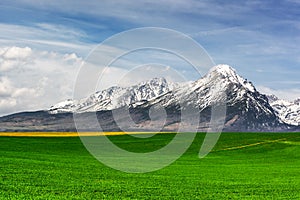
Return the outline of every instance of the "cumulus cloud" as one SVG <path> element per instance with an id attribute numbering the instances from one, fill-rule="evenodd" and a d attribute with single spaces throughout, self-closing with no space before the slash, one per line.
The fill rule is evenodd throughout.
<path id="1" fill-rule="evenodd" d="M 2 57 L 5 59 L 15 59 L 19 60 L 19 59 L 23 60 L 27 58 L 31 55 L 32 51 L 31 48 L 27 47 L 24 48 L 18 47 L 13 46 L 13 47 L 8 48 L 3 52 Z"/>
<path id="2" fill-rule="evenodd" d="M 40 110 L 47 109 L 51 106 L 59 102 L 73 97 L 74 87 L 79 70 L 83 63 L 83 59 L 74 53 L 68 53 L 64 54 L 53 51 L 42 51 L 28 47 L 19 47 L 14 46 L 10 47 L 0 47 L 1 66 L 0 85 L 0 115 L 4 115 L 17 112 L 32 110 Z M 90 88 L 100 90 L 116 85 L 120 84 L 120 82 L 128 84 L 133 84 L 140 80 L 132 77 L 132 74 L 143 79 L 152 77 L 142 75 L 145 71 L 139 70 L 129 73 L 128 70 L 112 66 L 108 68 L 97 65 L 97 57 L 96 60 L 92 60 L 95 64 L 89 63 L 95 72 L 86 76 L 88 79 L 98 74 L 96 72 L 103 72 L 102 76 L 97 86 L 90 86 Z M 83 89 L 83 94 L 82 98 L 96 91 L 90 91 L 86 94 L 87 90 L 86 85 Z M 110 48 L 111 51 L 104 55 L 109 57 L 114 48 Z M 153 74 L 148 71 L 147 75 Z M 9 66 L 5 63 L 12 63 Z M 167 69 L 163 66 L 163 70 Z"/>
<path id="3" fill-rule="evenodd" d="M 62 54 L 57 52 L 41 51 L 27 47 L 19 47 L 13 46 L 11 47 L 4 47 L 0 48 L 0 69 L 1 73 L 0 78 L 0 115 L 4 115 L 10 113 L 28 110 L 39 110 L 46 109 L 61 100 L 72 98 L 73 87 L 77 72 L 83 60 L 74 53 L 66 54 Z"/>
<path id="4" fill-rule="evenodd" d="M 8 112 L 16 110 L 16 106 L 27 106 L 23 104 L 27 100 L 28 100 L 36 95 L 36 91 L 32 88 L 28 88 L 24 87 L 19 88 L 15 87 L 11 80 L 7 77 L 0 77 L 0 112 Z M 23 98 L 25 101 L 22 101 Z"/>
<path id="5" fill-rule="evenodd" d="M 0 96 L 2 100 L 4 98 L 10 96 L 13 91 L 13 86 L 12 88 L 11 81 L 6 77 L 0 77 Z"/>
<path id="6" fill-rule="evenodd" d="M 23 66 L 29 63 L 30 62 L 30 58 L 32 54 L 32 49 L 28 47 L 23 47 L 25 48 L 20 47 L 12 46 L 14 47 L 10 47 L 1 49 L 0 54 L 0 71 L 6 71 L 19 66 Z"/>
<path id="7" fill-rule="evenodd" d="M 4 99 L 0 99 L 0 109 L 2 113 L 10 112 L 12 109 L 13 108 L 15 107 L 17 103 L 15 99 L 11 98 L 6 98 Z"/>

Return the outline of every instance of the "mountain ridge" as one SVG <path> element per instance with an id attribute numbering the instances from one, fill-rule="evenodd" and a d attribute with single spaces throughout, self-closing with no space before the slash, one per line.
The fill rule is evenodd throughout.
<path id="1" fill-rule="evenodd" d="M 225 103 L 227 111 L 223 131 L 289 131 L 298 130 L 299 127 L 294 124 L 289 124 L 281 118 L 279 111 L 275 109 L 270 105 L 268 97 L 257 90 L 251 82 L 238 75 L 236 71 L 231 67 L 227 65 L 217 65 L 210 70 L 208 74 L 196 81 L 183 84 L 172 83 L 163 78 L 156 78 L 128 87 L 119 87 L 115 86 L 95 93 L 85 98 L 78 100 L 68 100 L 59 103 L 53 106 L 48 110 L 37 113 L 43 118 L 35 117 L 35 113 L 17 114 L 0 118 L 0 126 L 2 131 L 14 130 L 48 130 L 53 131 L 57 130 L 70 131 L 76 130 L 73 120 L 73 114 L 78 117 L 80 123 L 86 125 L 85 130 L 90 131 L 100 130 L 96 123 L 91 123 L 90 117 L 95 113 L 102 130 L 107 131 L 151 131 L 155 130 L 176 131 L 181 127 L 184 126 L 186 130 L 196 125 L 198 131 L 208 131 L 210 122 L 212 109 L 216 105 Z M 195 115 L 194 119 L 183 124 L 181 116 L 185 109 L 189 109 Z M 279 101 L 274 98 L 274 102 Z M 199 121 L 197 121 L 199 115 Z"/>

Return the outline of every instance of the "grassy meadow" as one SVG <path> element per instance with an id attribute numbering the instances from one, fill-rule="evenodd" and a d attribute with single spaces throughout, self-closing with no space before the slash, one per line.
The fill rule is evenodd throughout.
<path id="1" fill-rule="evenodd" d="M 199 133 L 188 151 L 179 159 L 171 165 L 158 171 L 142 174 L 129 174 L 109 168 L 99 162 L 89 154 L 82 144 L 79 137 L 10 137 L 6 136 L 0 137 L 0 199 L 300 199 L 300 133 L 224 133 L 211 153 L 201 160 L 197 157 L 205 134 Z M 170 141 L 175 135 L 165 133 L 145 139 L 131 137 L 127 135 L 109 136 L 111 141 L 125 149 L 136 152 L 146 152 L 160 148 Z"/>

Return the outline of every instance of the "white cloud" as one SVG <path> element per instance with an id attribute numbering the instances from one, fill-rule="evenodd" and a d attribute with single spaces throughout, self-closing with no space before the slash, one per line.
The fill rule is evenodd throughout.
<path id="1" fill-rule="evenodd" d="M 17 108 L 24 107 L 29 107 L 23 104 L 25 103 L 29 103 L 29 102 L 31 98 L 36 96 L 36 94 L 37 94 L 35 90 L 36 89 L 23 87 L 19 88 L 15 87 L 11 80 L 7 77 L 0 77 L 0 114 L 17 110 Z"/>
<path id="2" fill-rule="evenodd" d="M 27 47 L 23 48 L 19 47 L 12 46 L 14 47 L 11 47 L 4 51 L 4 53 L 2 55 L 3 58 L 6 59 L 18 59 L 16 60 L 22 59 L 26 59 L 30 56 L 32 52 L 31 48 Z"/>
<path id="3" fill-rule="evenodd" d="M 65 54 L 63 57 L 64 60 L 66 61 L 75 62 L 73 61 L 77 62 L 81 61 L 81 57 L 80 59 L 75 53 L 70 53 L 72 54 Z"/>
<path id="4" fill-rule="evenodd" d="M 296 88 L 282 89 L 273 89 L 268 87 L 262 86 L 257 86 L 258 91 L 259 91 L 264 94 L 273 94 L 278 97 L 278 98 L 283 99 L 290 101 L 294 100 L 300 97 L 300 89 Z"/>
<path id="5" fill-rule="evenodd" d="M 14 67 L 18 65 L 18 61 L 12 60 L 5 60 L 1 59 L 0 64 L 0 71 L 5 71 L 9 70 Z"/>
<path id="6" fill-rule="evenodd" d="M 37 97 L 40 96 L 36 91 L 35 89 L 31 88 L 15 88 L 14 92 L 12 93 L 11 97 L 16 98 L 21 97 L 21 98 L 25 96 L 33 97 Z"/>
<path id="7" fill-rule="evenodd" d="M 10 80 L 6 77 L 0 77 L 0 96 L 1 98 L 5 97 L 10 96 L 10 95 L 13 91 L 13 88 Z"/>
<path id="8" fill-rule="evenodd" d="M 11 98 L 7 98 L 5 99 L 0 99 L 0 110 L 2 113 L 6 113 L 7 111 L 7 113 L 11 112 L 11 110 L 15 107 L 17 103 L 15 99 Z"/>
<path id="9" fill-rule="evenodd" d="M 46 109 L 61 100 L 72 98 L 73 88 L 74 82 L 76 78 L 77 72 L 82 63 L 82 58 L 78 57 L 75 53 L 63 54 L 57 52 L 41 51 L 27 47 L 17 47 L 13 46 L 0 48 L 1 60 L 0 70 L 2 71 L 0 78 L 0 115 L 4 115 L 10 113 L 28 110 L 37 110 Z M 6 63 L 12 63 L 8 68 Z"/>
<path id="10" fill-rule="evenodd" d="M 29 63 L 30 62 L 30 58 L 32 53 L 32 49 L 28 47 L 23 47 L 25 48 L 19 47 L 14 46 L 12 47 L 4 48 L 0 50 L 0 71 L 6 71 L 19 66 L 23 66 Z"/>

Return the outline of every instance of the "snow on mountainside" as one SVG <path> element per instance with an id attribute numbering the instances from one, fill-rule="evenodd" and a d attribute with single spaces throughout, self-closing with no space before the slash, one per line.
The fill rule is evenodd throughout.
<path id="1" fill-rule="evenodd" d="M 269 100 L 271 105 L 280 119 L 285 123 L 298 126 L 299 124 L 300 126 L 300 103 L 299 99 L 296 100 L 292 102 L 284 100 L 281 100 L 276 97 L 274 101 L 274 98 L 270 98 L 270 95 L 268 95 Z"/>
<path id="2" fill-rule="evenodd" d="M 230 126 L 235 123 L 236 130 L 269 130 L 280 126 L 279 120 L 274 111 L 270 105 L 266 96 L 259 93 L 251 83 L 237 74 L 233 68 L 227 65 L 217 65 L 210 70 L 208 74 L 195 82 L 180 84 L 169 83 L 163 78 L 155 78 L 149 81 L 141 83 L 137 85 L 126 88 L 114 87 L 101 91 L 95 93 L 86 98 L 79 100 L 69 100 L 60 103 L 50 108 L 49 112 L 53 114 L 71 112 L 81 113 L 85 112 L 113 110 L 125 106 L 137 110 L 148 110 L 151 106 L 158 105 L 173 110 L 175 114 L 180 106 L 188 106 L 199 112 L 200 116 L 205 116 L 204 120 L 210 119 L 210 109 L 214 104 L 223 103 L 227 105 L 226 125 Z M 203 129 L 207 128 L 208 121 L 204 121 L 200 125 Z M 175 123 L 174 121 L 169 123 Z"/>
<path id="3" fill-rule="evenodd" d="M 236 71 L 231 67 L 228 65 L 226 65 L 222 64 L 224 65 L 219 65 L 214 68 L 211 69 L 209 73 L 210 74 L 214 72 L 220 73 L 221 74 L 230 81 L 234 83 L 236 83 L 240 84 L 246 89 L 252 92 L 255 92 L 256 90 L 251 82 L 250 82 L 238 75 Z"/>
<path id="4" fill-rule="evenodd" d="M 226 126 L 234 126 L 227 129 L 228 130 L 254 131 L 258 130 L 270 130 L 273 128 L 280 127 L 279 119 L 278 119 L 268 101 L 267 97 L 256 90 L 252 83 L 238 75 L 234 69 L 227 65 L 218 65 L 210 70 L 208 74 L 202 78 L 184 87 L 180 87 L 166 94 L 161 96 L 150 102 L 145 102 L 145 107 L 148 107 L 152 105 L 159 104 L 165 107 L 172 105 L 176 105 L 176 101 L 184 102 L 188 105 L 192 105 L 200 110 L 200 116 L 208 119 L 210 111 L 209 110 L 213 104 L 226 103 L 227 107 Z M 203 126 L 203 130 L 205 130 L 205 123 L 199 127 Z"/>
<path id="5" fill-rule="evenodd" d="M 233 103 L 234 100 L 240 99 L 244 97 L 247 93 L 255 93 L 257 92 L 253 85 L 245 79 L 238 75 L 235 70 L 231 67 L 227 65 L 217 65 L 211 69 L 207 75 L 198 80 L 194 82 L 177 87 L 170 93 L 161 96 L 149 103 L 154 104 L 160 102 L 165 107 L 171 104 L 175 104 L 180 99 L 181 102 L 186 102 L 199 106 L 201 110 L 214 103 L 231 101 Z M 232 99 L 227 99 L 230 97 Z M 266 111 L 270 112 L 269 110 Z"/>
<path id="6" fill-rule="evenodd" d="M 84 112 L 91 112 L 103 110 L 111 110 L 119 108 L 123 106 L 127 106 L 131 105 L 135 103 L 141 102 L 155 98 L 173 89 L 174 84 L 168 82 L 163 78 L 155 78 L 151 80 L 127 88 L 117 87 L 115 86 L 95 93 L 86 98 L 78 100 L 67 100 L 59 103 L 51 107 L 48 111 L 52 114 L 62 113 L 69 112 L 75 112 L 79 113 Z"/>
<path id="7" fill-rule="evenodd" d="M 296 98 L 298 99 L 294 100 L 294 104 L 300 105 L 300 98 Z"/>
<path id="8" fill-rule="evenodd" d="M 266 95 L 270 104 L 280 99 L 276 96 L 272 94 L 268 94 Z"/>
<path id="9" fill-rule="evenodd" d="M 136 106 L 160 97 L 165 98 L 163 101 L 163 106 L 167 106 L 178 101 L 179 97 L 183 101 L 199 105 L 203 108 L 210 105 L 214 102 L 225 101 L 223 93 L 228 85 L 236 84 L 237 86 L 231 91 L 237 93 L 235 98 L 240 98 L 248 92 L 256 92 L 256 90 L 252 84 L 238 75 L 234 69 L 227 65 L 217 65 L 216 67 L 212 68 L 206 76 L 194 82 L 178 85 L 180 84 L 170 83 L 163 78 L 155 78 L 149 81 L 145 82 L 127 88 L 117 87 L 112 87 L 105 90 L 96 92 L 88 97 L 80 100 L 67 100 L 59 103 L 51 107 L 49 111 L 52 114 L 68 112 L 89 112 L 105 110 L 111 110 L 119 108 L 123 106 Z M 169 100 L 167 94 L 169 91 Z M 174 99 L 174 95 L 178 97 Z M 240 90 L 239 92 L 235 91 Z"/>

